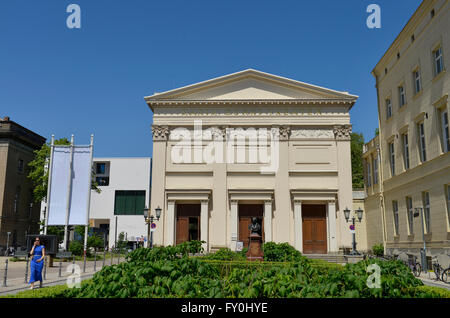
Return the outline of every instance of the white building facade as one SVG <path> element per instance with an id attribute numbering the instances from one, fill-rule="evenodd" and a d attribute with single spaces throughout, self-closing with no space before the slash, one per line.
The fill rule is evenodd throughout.
<path id="1" fill-rule="evenodd" d="M 119 238 L 119 234 L 123 232 L 127 241 L 138 241 L 147 239 L 148 230 L 143 215 L 143 208 L 150 205 L 151 158 L 93 158 L 93 164 L 96 176 L 96 180 L 101 193 L 92 190 L 91 194 L 90 213 L 90 227 L 96 228 L 102 233 L 106 233 L 109 248 L 113 247 L 115 243 Z"/>

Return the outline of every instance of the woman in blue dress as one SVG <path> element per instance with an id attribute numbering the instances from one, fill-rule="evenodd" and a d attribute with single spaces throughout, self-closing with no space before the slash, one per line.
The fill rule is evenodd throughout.
<path id="1" fill-rule="evenodd" d="M 32 284 L 31 285 L 30 289 L 34 289 L 34 284 L 37 280 L 38 281 L 42 282 L 42 272 L 44 261 L 43 262 L 45 255 L 45 249 L 44 245 L 42 245 L 41 246 L 39 237 L 36 237 L 32 250 L 31 249 L 30 254 L 32 258 L 30 265 L 30 279 L 29 284 Z"/>

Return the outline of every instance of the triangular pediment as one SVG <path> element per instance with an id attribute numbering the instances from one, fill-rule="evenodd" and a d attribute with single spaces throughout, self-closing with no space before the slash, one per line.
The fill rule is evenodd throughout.
<path id="1" fill-rule="evenodd" d="M 305 83 L 250 69 L 240 72 L 231 74 L 195 84 L 161 93 L 156 93 L 145 98 L 147 102 L 156 101 L 211 101 L 254 100 L 312 100 L 337 99 L 356 100 L 357 96 L 351 95 L 345 92 L 341 92 Z"/>

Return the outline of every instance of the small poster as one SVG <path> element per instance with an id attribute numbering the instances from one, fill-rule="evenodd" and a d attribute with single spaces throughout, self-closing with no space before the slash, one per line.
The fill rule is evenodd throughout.
<path id="1" fill-rule="evenodd" d="M 242 251 L 243 249 L 243 243 L 242 241 L 238 241 L 236 245 L 236 251 Z"/>

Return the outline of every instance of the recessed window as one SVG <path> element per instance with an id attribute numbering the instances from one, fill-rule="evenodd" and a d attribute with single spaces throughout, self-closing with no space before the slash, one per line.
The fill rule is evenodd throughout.
<path id="1" fill-rule="evenodd" d="M 19 185 L 17 188 L 16 186 L 16 191 L 14 197 L 13 207 L 14 213 L 18 213 L 19 212 L 20 198 L 21 187 Z"/>
<path id="2" fill-rule="evenodd" d="M 106 172 L 106 164 L 104 163 L 96 163 L 96 174 L 105 174 Z"/>
<path id="3" fill-rule="evenodd" d="M 413 225 L 414 215 L 412 202 L 412 198 L 410 197 L 406 197 L 407 216 L 408 224 L 409 235 L 411 235 L 414 233 L 414 229 Z"/>
<path id="4" fill-rule="evenodd" d="M 422 88 L 421 83 L 421 79 L 420 70 L 418 69 L 414 71 L 413 72 L 414 91 L 416 95 L 418 93 L 420 92 Z"/>
<path id="5" fill-rule="evenodd" d="M 21 159 L 19 159 L 18 164 L 18 170 L 19 172 L 23 172 L 24 168 L 24 161 Z"/>
<path id="6" fill-rule="evenodd" d="M 373 178 L 374 182 L 373 180 L 374 185 L 377 184 L 378 184 L 378 158 L 376 155 L 373 159 Z"/>
<path id="7" fill-rule="evenodd" d="M 408 170 L 410 167 L 409 153 L 409 149 L 408 134 L 407 135 L 406 133 L 402 135 L 403 147 L 403 154 L 404 164 L 405 170 Z"/>
<path id="8" fill-rule="evenodd" d="M 426 153 L 426 146 L 425 137 L 424 126 L 424 122 L 420 122 L 422 123 L 419 123 L 417 127 L 418 127 L 419 144 L 420 158 L 421 162 L 425 162 L 427 160 Z"/>
<path id="9" fill-rule="evenodd" d="M 430 201 L 429 192 L 423 192 L 422 196 L 423 202 L 423 210 L 424 216 L 423 214 L 424 219 L 425 231 L 426 233 L 430 233 L 431 232 L 430 221 Z"/>
<path id="10" fill-rule="evenodd" d="M 433 52 L 434 64 L 434 68 L 435 76 L 439 75 L 443 70 L 444 69 L 442 51 L 442 47 L 440 47 L 434 51 Z"/>
<path id="11" fill-rule="evenodd" d="M 388 72 L 387 68 L 385 68 L 385 74 L 389 73 Z"/>
<path id="12" fill-rule="evenodd" d="M 391 176 L 394 176 L 395 174 L 395 159 L 394 146 L 394 142 L 390 142 L 392 143 L 389 143 L 389 156 L 391 172 Z"/>
<path id="13" fill-rule="evenodd" d="M 392 104 L 390 99 L 386 99 L 386 116 L 389 120 L 390 117 L 392 117 Z"/>
<path id="14" fill-rule="evenodd" d="M 435 15 L 435 11 L 433 8 L 430 13 L 432 19 Z"/>
<path id="15" fill-rule="evenodd" d="M 411 37 L 411 42 L 414 42 L 415 40 L 415 38 L 414 33 Z"/>
<path id="16" fill-rule="evenodd" d="M 397 55 L 397 59 L 400 59 L 400 53 L 398 51 Z"/>
<path id="17" fill-rule="evenodd" d="M 448 220 L 450 220 L 450 185 L 446 185 L 446 194 L 447 208 Z"/>
<path id="18" fill-rule="evenodd" d="M 404 87 L 403 85 L 398 87 L 399 99 L 399 106 L 401 107 L 405 105 L 406 103 L 406 96 Z"/>
<path id="19" fill-rule="evenodd" d="M 450 137 L 449 128 L 448 111 L 446 110 L 441 112 L 442 122 L 442 130 L 443 148 L 444 152 L 449 152 L 450 150 Z"/>
<path id="20" fill-rule="evenodd" d="M 398 206 L 398 202 L 396 201 L 394 201 L 392 202 L 393 206 L 393 211 L 394 225 L 395 235 L 399 235 L 399 223 Z"/>
<path id="21" fill-rule="evenodd" d="M 370 160 L 368 160 L 366 164 L 367 176 L 367 186 L 370 187 L 372 186 L 371 182 L 372 178 L 371 171 L 371 167 Z"/>
<path id="22" fill-rule="evenodd" d="M 115 191 L 115 200 L 114 215 L 143 215 L 143 210 L 145 207 L 145 196 L 146 190 L 140 191 L 124 191 Z"/>

